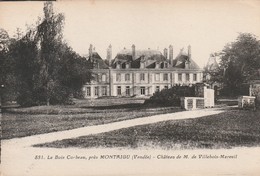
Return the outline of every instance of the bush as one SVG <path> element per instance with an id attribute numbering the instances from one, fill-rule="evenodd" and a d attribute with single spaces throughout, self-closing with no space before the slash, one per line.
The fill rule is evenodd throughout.
<path id="1" fill-rule="evenodd" d="M 189 87 L 191 86 L 182 86 L 178 85 L 173 87 L 169 89 L 163 89 L 162 91 L 156 92 L 154 93 L 152 97 L 151 97 L 143 103 L 147 105 L 158 106 L 180 106 L 180 98 L 183 97 L 191 97 L 195 96 L 195 86 Z"/>

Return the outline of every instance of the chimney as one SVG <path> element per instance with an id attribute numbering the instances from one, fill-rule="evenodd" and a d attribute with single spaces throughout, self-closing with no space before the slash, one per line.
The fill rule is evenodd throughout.
<path id="1" fill-rule="evenodd" d="M 92 60 L 92 56 L 93 50 L 93 46 L 94 45 L 90 44 L 89 51 L 89 58 L 91 62 Z"/>
<path id="2" fill-rule="evenodd" d="M 191 46 L 189 44 L 188 49 L 188 58 L 190 61 L 191 57 Z"/>
<path id="3" fill-rule="evenodd" d="M 173 63 L 173 46 L 171 44 L 169 47 L 169 59 L 171 66 Z"/>
<path id="4" fill-rule="evenodd" d="M 168 56 L 167 58 L 168 54 L 167 48 L 164 48 L 164 56 L 167 60 Z"/>
<path id="5" fill-rule="evenodd" d="M 132 48 L 132 56 L 133 60 L 135 60 L 136 54 L 135 49 L 135 45 L 133 43 Z"/>
<path id="6" fill-rule="evenodd" d="M 189 69 L 190 67 L 191 51 L 191 47 L 189 44 L 188 49 L 188 57 L 186 61 L 185 62 L 185 69 Z"/>
<path id="7" fill-rule="evenodd" d="M 109 63 L 109 67 L 111 65 L 112 57 L 112 45 L 110 44 L 107 50 L 107 59 Z"/>

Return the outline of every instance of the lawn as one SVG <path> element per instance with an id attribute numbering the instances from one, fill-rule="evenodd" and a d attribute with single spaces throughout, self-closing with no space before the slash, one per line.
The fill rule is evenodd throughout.
<path id="1" fill-rule="evenodd" d="M 153 108 L 141 105 L 145 100 L 137 99 L 125 99 L 108 99 L 86 100 L 77 100 L 75 105 L 63 106 L 39 106 L 24 108 L 14 107 L 8 108 L 4 108 L 2 116 L 2 139 L 8 139 L 18 137 L 22 137 L 29 136 L 37 134 L 42 134 L 51 132 L 60 131 L 78 128 L 88 126 L 108 123 L 130 119 L 159 114 L 170 113 L 178 111 L 181 111 L 180 108 L 172 107 L 159 107 Z"/>
<path id="2" fill-rule="evenodd" d="M 161 122 L 153 124 L 139 126 L 123 129 L 113 131 L 95 135 L 91 135 L 72 139 L 67 139 L 50 143 L 34 145 L 37 147 L 44 147 L 65 148 L 69 147 L 90 148 L 102 148 L 106 147 L 113 148 L 144 148 L 148 149 L 152 148 L 175 149 L 189 149 L 204 148 L 213 149 L 224 148 L 260 146 L 260 111 L 247 111 L 234 108 L 229 108 L 229 110 L 220 114 L 203 117 L 194 119 L 176 120 Z"/>

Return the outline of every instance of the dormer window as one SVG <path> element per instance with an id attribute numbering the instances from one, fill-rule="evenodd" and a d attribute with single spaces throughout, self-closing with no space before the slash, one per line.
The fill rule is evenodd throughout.
<path id="1" fill-rule="evenodd" d="M 126 69 L 130 68 L 130 63 L 127 62 L 126 65 Z"/>
<path id="2" fill-rule="evenodd" d="M 106 74 L 102 74 L 102 79 L 101 77 L 102 82 L 105 82 L 106 80 Z"/>
<path id="3" fill-rule="evenodd" d="M 119 69 L 121 68 L 121 62 L 117 62 L 116 64 L 116 68 Z"/>
<path id="4" fill-rule="evenodd" d="M 164 68 L 168 68 L 168 63 L 165 63 L 164 66 Z"/>
<path id="5" fill-rule="evenodd" d="M 158 62 L 156 62 L 156 64 L 155 68 L 160 68 L 160 63 Z"/>

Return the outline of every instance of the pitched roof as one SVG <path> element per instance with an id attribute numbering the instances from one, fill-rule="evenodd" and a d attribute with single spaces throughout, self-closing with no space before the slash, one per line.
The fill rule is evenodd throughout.
<path id="1" fill-rule="evenodd" d="M 109 68 L 107 64 L 105 62 L 100 56 L 97 52 L 93 52 L 92 55 L 91 59 L 90 61 L 90 57 L 88 54 L 87 58 L 89 58 L 88 60 L 93 63 L 93 64 L 92 68 L 95 69 L 107 69 Z"/>
<path id="2" fill-rule="evenodd" d="M 148 49 L 149 50 L 136 50 L 135 53 L 135 58 L 132 57 L 132 50 L 126 49 L 124 49 L 119 52 L 116 56 L 112 62 L 112 68 L 116 68 L 116 63 L 119 62 L 121 63 L 123 68 L 126 63 L 127 63 L 131 64 L 131 68 L 140 68 L 141 62 L 145 62 L 145 68 L 154 68 L 156 67 L 156 63 L 160 63 L 160 68 L 164 68 L 164 63 L 169 63 L 169 60 L 165 58 L 163 54 L 160 52 L 161 51 Z M 173 64 L 172 65 L 168 65 L 168 67 L 172 67 L 178 69 L 185 69 L 185 62 L 189 60 L 189 69 L 200 69 L 200 68 L 195 62 L 195 61 L 190 58 L 189 58 L 188 54 L 181 50 L 181 51 L 177 57 L 173 60 Z"/>
<path id="3" fill-rule="evenodd" d="M 173 67 L 180 68 L 185 68 L 185 63 L 188 59 L 189 61 L 189 69 L 200 69 L 200 68 L 195 62 L 195 61 L 190 58 L 189 57 L 186 53 L 182 53 L 182 51 L 173 61 Z"/>
<path id="4" fill-rule="evenodd" d="M 157 50 L 153 50 L 150 49 L 146 50 L 137 50 L 135 51 L 136 57 L 137 58 L 139 58 L 141 56 L 151 57 L 152 56 L 158 54 L 156 55 L 160 55 L 163 54 L 159 51 Z M 132 55 L 132 50 L 126 49 L 121 50 L 118 54 L 127 55 Z"/>
<path id="5" fill-rule="evenodd" d="M 127 63 L 125 62 L 131 63 L 131 68 L 140 68 L 140 63 L 141 61 L 145 62 L 146 68 L 155 68 L 155 62 L 168 62 L 166 58 L 164 57 L 160 51 L 154 50 L 149 50 L 151 49 L 145 50 L 136 50 L 135 55 L 136 55 L 134 59 L 132 56 L 132 50 L 131 50 L 123 49 L 125 50 L 121 50 L 116 56 L 112 63 L 112 67 L 115 68 L 117 62 L 121 62 L 121 64 Z"/>

